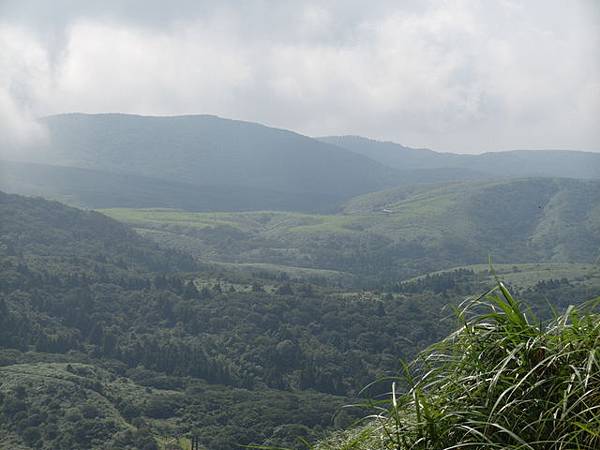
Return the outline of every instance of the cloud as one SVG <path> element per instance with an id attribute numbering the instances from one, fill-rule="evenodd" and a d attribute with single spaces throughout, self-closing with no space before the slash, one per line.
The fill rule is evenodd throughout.
<path id="1" fill-rule="evenodd" d="M 29 146 L 46 138 L 46 131 L 35 119 L 32 112 L 33 105 L 39 97 L 40 91 L 46 89 L 47 65 L 44 49 L 27 34 L 11 27 L 0 27 L 0 47 L 2 51 L 0 55 L 0 134 L 4 143 L 0 149 L 5 155 L 10 150 Z"/>
<path id="2" fill-rule="evenodd" d="M 117 111 L 145 114 L 208 113 L 266 123 L 314 135 L 350 133 L 397 141 L 409 145 L 467 152 L 512 148 L 569 148 L 600 149 L 600 137 L 595 121 L 600 112 L 600 19 L 595 2 L 572 2 L 568 8 L 560 0 L 521 2 L 432 1 L 376 2 L 368 8 L 359 1 L 319 2 L 173 2 L 168 8 L 159 1 L 52 2 L 52 12 L 46 2 L 8 0 L 0 10 L 0 41 L 9 47 L 9 57 L 0 57 L 0 114 L 6 127 L 17 129 L 33 115 L 74 111 L 97 112 Z M 26 125 L 17 134 L 28 135 Z"/>

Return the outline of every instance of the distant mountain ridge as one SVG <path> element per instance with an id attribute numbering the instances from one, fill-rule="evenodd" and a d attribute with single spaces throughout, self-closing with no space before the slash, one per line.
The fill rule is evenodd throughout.
<path id="1" fill-rule="evenodd" d="M 329 136 L 317 138 L 321 141 L 338 146 L 368 157 L 392 168 L 408 170 L 415 169 L 434 169 L 445 168 L 466 169 L 482 173 L 492 174 L 496 176 L 517 177 L 543 176 L 552 177 L 587 178 L 600 178 L 600 153 L 569 150 L 513 150 L 485 153 L 473 155 L 438 152 L 428 149 L 417 149 L 408 147 L 389 141 L 384 142 L 357 136 Z"/>
<path id="2" fill-rule="evenodd" d="M 156 117 L 116 114 L 66 114 L 47 117 L 41 120 L 49 132 L 49 142 L 31 152 L 26 160 L 32 162 L 132 174 L 204 186 L 236 186 L 299 193 L 326 192 L 335 196 L 346 197 L 392 185 L 395 171 L 365 157 L 287 130 L 271 128 L 259 124 L 203 115 Z"/>
<path id="3" fill-rule="evenodd" d="M 40 121 L 47 129 L 48 139 L 37 146 L 16 148 L 0 145 L 0 189 L 13 193 L 42 196 L 86 208 L 133 207 L 177 208 L 192 211 L 237 211 L 270 210 L 314 212 L 332 212 L 353 197 L 400 186 L 534 176 L 543 177 L 600 178 L 600 154 L 577 152 L 518 151 L 471 155 L 440 153 L 426 149 L 413 149 L 389 142 L 380 142 L 354 136 L 315 139 L 294 132 L 253 123 L 205 115 L 171 116 L 143 116 L 123 114 L 85 114 L 73 113 L 46 117 Z"/>

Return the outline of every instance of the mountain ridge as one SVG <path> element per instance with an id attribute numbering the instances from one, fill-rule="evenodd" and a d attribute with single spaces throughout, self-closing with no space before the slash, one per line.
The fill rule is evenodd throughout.
<path id="1" fill-rule="evenodd" d="M 443 167 L 453 167 L 480 171 L 492 174 L 502 173 L 507 176 L 548 176 L 582 178 L 600 178 L 600 152 L 577 150 L 541 149 L 537 150 L 515 149 L 480 153 L 476 154 L 465 154 L 436 151 L 425 148 L 412 148 L 390 141 L 380 141 L 353 135 L 344 136 L 329 136 L 317 138 L 323 142 L 328 142 L 366 156 L 396 169 L 429 169 Z"/>
<path id="2" fill-rule="evenodd" d="M 467 155 L 437 152 L 427 149 L 413 149 L 390 142 L 381 142 L 355 136 L 314 139 L 296 132 L 247 121 L 227 119 L 212 115 L 150 116 L 115 113 L 93 114 L 67 113 L 42 118 L 49 139 L 32 147 L 10 148 L 6 145 L 0 147 L 0 189 L 27 195 L 42 195 L 78 206 L 93 208 L 124 207 L 166 207 L 197 211 L 224 211 L 271 210 L 313 212 L 332 212 L 354 197 L 401 186 L 499 178 L 540 177 L 600 178 L 600 154 L 569 151 L 513 151 Z"/>

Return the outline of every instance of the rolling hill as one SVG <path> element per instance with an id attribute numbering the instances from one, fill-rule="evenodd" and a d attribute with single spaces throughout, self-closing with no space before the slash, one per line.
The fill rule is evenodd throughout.
<path id="1" fill-rule="evenodd" d="M 400 279 L 458 265 L 486 262 L 489 254 L 497 263 L 538 262 L 596 262 L 600 254 L 600 182 L 566 179 L 532 178 L 526 179 L 413 186 L 398 188 L 357 197 L 347 202 L 339 214 L 324 215 L 275 212 L 219 213 L 189 213 L 171 210 L 139 210 L 121 209 L 103 210 L 105 214 L 130 224 L 140 233 L 165 245 L 190 251 L 204 259 L 232 263 L 266 263 L 287 266 L 341 271 L 369 277 Z"/>
<path id="2" fill-rule="evenodd" d="M 215 272 L 181 252 L 163 248 L 184 245 L 198 256 L 231 258 L 235 251 L 244 258 L 261 256 L 260 250 L 296 257 L 304 255 L 307 265 L 336 264 L 356 257 L 355 273 L 371 275 L 359 266 L 378 271 L 377 261 L 389 262 L 398 274 L 412 257 L 375 245 L 398 234 L 413 238 L 415 250 L 424 221 L 438 228 L 436 214 L 467 213 L 475 225 L 490 224 L 489 215 L 476 216 L 477 194 L 483 191 L 507 202 L 524 197 L 505 218 L 520 233 L 532 233 L 532 224 L 544 221 L 527 213 L 527 205 L 543 203 L 552 217 L 564 217 L 578 241 L 593 247 L 598 182 L 555 179 L 527 180 L 412 187 L 380 193 L 385 210 L 364 196 L 346 204 L 347 213 L 329 216 L 279 212 L 207 213 L 118 209 L 108 211 L 138 225 L 143 235 L 158 234 L 162 247 L 98 212 L 84 211 L 42 199 L 0 194 L 0 391 L 0 447 L 23 449 L 100 448 L 162 450 L 165 443 L 179 439 L 182 449 L 192 434 L 198 435 L 206 449 L 227 450 L 252 444 L 299 449 L 298 436 L 313 441 L 353 422 L 357 413 L 339 406 L 355 402 L 357 392 L 372 381 L 399 373 L 399 359 L 405 360 L 450 331 L 443 306 L 457 303 L 464 295 L 488 288 L 489 274 L 462 269 L 425 277 L 405 284 L 378 284 L 385 292 L 326 287 L 302 279 L 320 271 L 297 271 L 295 276 L 230 278 L 228 271 Z M 524 287 L 538 307 L 548 302 L 563 310 L 565 300 L 579 302 L 598 290 L 598 273 L 593 264 L 578 265 L 560 264 L 560 282 L 544 272 L 548 265 L 511 266 L 507 273 Z M 561 254 L 561 258 L 586 259 L 579 246 Z M 555 236 L 547 226 L 544 231 L 556 245 L 566 245 L 560 228 Z M 389 390 L 388 382 L 370 387 L 375 396 Z M 530 246 L 511 258 L 504 253 L 504 260 L 525 259 Z M 427 266 L 418 253 L 412 269 Z M 525 214 L 523 224 L 514 224 L 516 214 Z M 530 281 L 543 270 L 543 283 Z M 448 255 L 460 259 L 461 253 L 455 250 Z M 225 252 L 210 256 L 211 249 Z M 496 213 L 506 207 L 500 201 Z"/>

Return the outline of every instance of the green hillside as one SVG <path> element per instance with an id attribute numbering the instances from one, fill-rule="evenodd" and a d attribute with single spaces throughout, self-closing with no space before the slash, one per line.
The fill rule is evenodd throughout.
<path id="1" fill-rule="evenodd" d="M 26 360 L 49 358 L 41 354 L 20 355 L 14 352 L 3 351 L 2 356 L 0 398 L 0 448 L 24 450 L 31 449 L 71 450 L 75 448 L 150 450 L 161 449 L 160 443 L 178 440 L 184 444 L 192 434 L 200 434 L 205 448 L 224 449 L 239 448 L 240 442 L 263 442 L 270 438 L 276 443 L 292 442 L 296 435 L 313 439 L 323 434 L 310 428 L 331 427 L 331 419 L 345 400 L 338 397 L 316 393 L 296 393 L 265 389 L 254 391 L 209 384 L 199 379 L 169 377 L 143 369 L 128 370 L 123 366 L 98 362 L 78 362 L 75 356 L 54 356 L 53 361 L 31 362 Z M 253 427 L 245 426 L 251 419 Z"/>
<path id="2" fill-rule="evenodd" d="M 591 178 L 600 178 L 600 153 L 578 151 L 540 150 L 531 151 L 523 150 L 517 150 L 485 153 L 477 155 L 458 154 L 439 152 L 427 149 L 415 149 L 391 142 L 383 142 L 364 138 L 357 136 L 331 136 L 319 138 L 322 142 L 329 143 L 365 156 L 393 168 L 406 170 L 452 168 L 467 172 L 483 174 L 488 176 L 525 177 L 537 176 L 552 177 Z"/>
<path id="3" fill-rule="evenodd" d="M 494 263 L 490 271 L 490 264 L 483 264 L 455 267 L 413 278 L 405 281 L 407 283 L 417 282 L 427 277 L 450 274 L 459 270 L 467 270 L 472 271 L 483 281 L 493 283 L 496 276 L 513 286 L 523 289 L 531 288 L 537 284 L 554 280 L 567 279 L 579 284 L 591 286 L 600 286 L 600 264 L 594 263 L 589 264 L 573 263 L 540 263 L 518 264 L 498 264 Z"/>
<path id="4" fill-rule="evenodd" d="M 600 182 L 542 178 L 449 184 L 440 186 L 412 186 L 369 194 L 349 200 L 338 215 L 322 215 L 275 212 L 213 213 L 208 214 L 156 209 L 142 210 L 120 209 L 102 210 L 105 214 L 132 225 L 139 233 L 169 247 L 186 249 L 204 260 L 243 264 L 262 263 L 338 271 L 386 279 L 402 279 L 445 268 L 486 262 L 489 254 L 498 263 L 555 262 L 595 263 L 600 255 Z"/>

